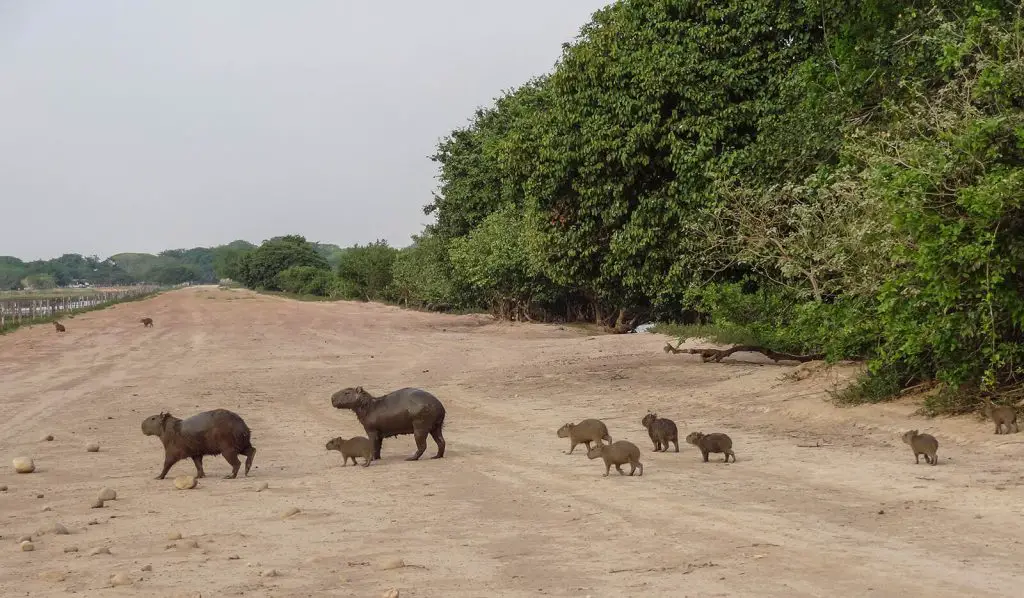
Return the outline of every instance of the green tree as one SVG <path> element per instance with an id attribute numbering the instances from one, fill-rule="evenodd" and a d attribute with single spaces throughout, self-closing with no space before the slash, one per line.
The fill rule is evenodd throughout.
<path id="1" fill-rule="evenodd" d="M 277 277 L 280 272 L 295 266 L 309 266 L 327 270 L 328 266 L 326 261 L 302 235 L 288 235 L 267 240 L 256 249 L 241 256 L 238 263 L 238 280 L 248 287 L 254 289 L 279 290 Z"/>
<path id="2" fill-rule="evenodd" d="M 393 267 L 398 251 L 390 246 L 382 239 L 364 246 L 356 245 L 346 249 L 340 254 L 336 272 L 340 283 L 349 297 L 370 301 L 385 299 L 387 290 L 393 279 Z"/>

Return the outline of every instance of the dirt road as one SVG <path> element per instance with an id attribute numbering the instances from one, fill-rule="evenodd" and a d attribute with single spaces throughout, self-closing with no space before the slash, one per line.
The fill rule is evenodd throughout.
<path id="1" fill-rule="evenodd" d="M 851 371 L 815 369 L 802 381 L 782 377 L 795 368 L 752 364 L 702 364 L 689 356 L 665 355 L 658 335 L 591 336 L 577 328 L 493 323 L 483 316 L 443 316 L 354 303 L 308 303 L 201 286 L 78 316 L 58 336 L 48 324 L 0 336 L 0 486 L 0 596 L 192 596 L 377 596 L 394 587 L 405 597 L 554 596 L 949 596 L 1019 596 L 1024 533 L 1024 435 L 994 436 L 989 425 L 970 418 L 928 421 L 912 416 L 912 404 L 837 410 L 824 401 L 824 389 Z M 363 434 L 352 413 L 330 407 L 331 392 L 357 383 L 376 393 L 417 385 L 438 394 L 448 408 L 446 459 L 404 462 L 415 447 L 411 437 L 385 440 L 382 460 L 366 468 L 341 467 L 341 455 L 323 450 L 330 436 Z M 237 410 L 250 424 L 258 454 L 249 479 L 223 480 L 229 466 L 219 457 L 206 459 L 207 478 L 193 491 L 174 491 L 171 480 L 155 481 L 163 456 L 158 439 L 140 434 L 141 419 L 166 409 L 181 417 L 216 406 Z M 642 449 L 644 477 L 602 476 L 604 467 L 554 434 L 562 422 L 602 417 L 615 439 L 630 439 Z M 680 453 L 655 454 L 639 420 L 649 408 L 676 420 L 681 431 L 723 431 L 733 436 L 738 463 L 702 463 L 697 449 L 683 444 Z M 918 465 L 897 434 L 911 425 L 940 438 L 939 466 Z M 35 551 L 21 552 L 17 539 L 59 521 L 72 533 L 34 535 Z M 103 485 L 116 489 L 119 498 L 100 510 L 89 506 Z M 32 456 L 39 471 L 17 475 L 9 465 L 15 456 Z M 181 462 L 168 476 L 194 473 L 191 462 Z M 131 585 L 111 587 L 111 576 L 120 572 Z M 103 447 L 96 454 L 82 448 L 93 439 Z M 392 559 L 404 559 L 405 568 L 383 568 Z M 279 515 L 293 506 L 302 512 L 286 520 Z M 137 323 L 145 315 L 155 318 L 154 329 Z M 109 547 L 111 555 L 89 555 L 96 547 Z"/>

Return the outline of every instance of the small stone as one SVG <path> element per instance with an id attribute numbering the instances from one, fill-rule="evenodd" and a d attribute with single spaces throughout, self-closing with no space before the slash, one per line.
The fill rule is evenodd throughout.
<path id="1" fill-rule="evenodd" d="M 18 538 L 18 542 L 20 543 L 25 542 L 29 542 L 33 539 L 31 535 L 23 535 Z"/>
<path id="2" fill-rule="evenodd" d="M 65 553 L 75 553 L 79 552 L 79 548 L 76 546 L 68 546 L 63 549 L 64 554 Z"/>
<path id="3" fill-rule="evenodd" d="M 185 543 L 185 547 L 188 548 L 199 548 L 199 543 L 195 540 L 190 540 Z"/>
<path id="4" fill-rule="evenodd" d="M 26 552 L 33 551 L 34 547 L 33 543 L 29 541 L 25 541 L 20 543 L 20 547 L 21 551 Z"/>
<path id="5" fill-rule="evenodd" d="M 17 473 L 31 473 L 35 471 L 34 461 L 30 458 L 24 457 L 18 457 L 13 459 L 12 463 L 14 468 Z"/>
<path id="6" fill-rule="evenodd" d="M 48 505 L 44 505 L 41 510 L 44 512 L 48 512 L 52 511 L 52 507 Z"/>
<path id="7" fill-rule="evenodd" d="M 109 547 L 97 547 L 93 549 L 88 553 L 92 556 L 103 555 L 110 555 L 111 553 Z"/>
<path id="8" fill-rule="evenodd" d="M 38 499 L 44 498 L 44 494 L 40 493 L 39 492 L 36 496 L 36 498 L 40 498 Z"/>
<path id="9" fill-rule="evenodd" d="M 59 583 L 65 581 L 67 575 L 58 571 L 49 571 L 47 572 L 40 573 L 39 578 L 44 581 L 55 583 Z"/>
<path id="10" fill-rule="evenodd" d="M 281 514 L 281 519 L 287 519 L 296 515 L 301 512 L 299 508 L 293 507 L 288 509 Z"/>
<path id="11" fill-rule="evenodd" d="M 382 594 L 382 598 L 399 598 L 400 594 L 398 589 L 393 588 Z"/>
<path id="12" fill-rule="evenodd" d="M 91 525 L 98 525 L 99 523 L 100 522 L 96 519 L 92 519 L 86 524 Z"/>
<path id="13" fill-rule="evenodd" d="M 105 487 L 99 492 L 98 499 L 102 501 L 107 501 L 116 500 L 117 495 L 115 491 L 109 487 Z"/>
<path id="14" fill-rule="evenodd" d="M 229 560 L 238 560 L 241 558 L 237 555 L 231 555 L 226 558 Z"/>
<path id="15" fill-rule="evenodd" d="M 269 488 L 269 484 L 267 482 L 263 482 L 257 487 L 256 492 L 261 492 L 268 489 Z"/>
<path id="16" fill-rule="evenodd" d="M 172 542 L 165 545 L 165 550 L 171 550 L 177 548 L 177 544 Z"/>
<path id="17" fill-rule="evenodd" d="M 133 582 L 128 576 L 122 573 L 118 573 L 110 576 L 110 584 L 113 586 L 120 586 L 129 585 Z"/>
<path id="18" fill-rule="evenodd" d="M 180 490 L 185 490 L 192 489 L 196 487 L 197 483 L 196 479 L 192 476 L 179 476 L 174 479 L 173 483 L 176 488 Z"/>
<path id="19" fill-rule="evenodd" d="M 100 447 L 98 443 L 93 442 L 86 445 L 85 450 L 88 452 L 92 452 L 94 453 L 99 451 Z"/>
<path id="20" fill-rule="evenodd" d="M 884 509 L 882 509 L 877 512 L 878 515 L 884 515 L 885 513 Z"/>
<path id="21" fill-rule="evenodd" d="M 104 506 L 104 501 L 98 498 L 91 503 L 91 508 L 103 508 Z"/>
<path id="22" fill-rule="evenodd" d="M 170 534 L 169 534 L 166 540 L 173 541 L 181 540 L 183 536 L 180 532 L 174 532 Z"/>
<path id="23" fill-rule="evenodd" d="M 70 533 L 65 526 L 58 522 L 53 523 L 37 530 L 37 535 L 44 535 L 48 533 L 59 535 L 67 535 Z"/>
<path id="24" fill-rule="evenodd" d="M 403 568 L 406 566 L 404 560 L 399 558 L 396 558 L 383 561 L 379 564 L 379 570 L 389 570 Z"/>
<path id="25" fill-rule="evenodd" d="M 45 435 L 47 436 L 43 436 L 40 440 L 42 442 L 49 442 L 54 440 L 54 439 L 53 435 Z"/>
<path id="26" fill-rule="evenodd" d="M 144 565 L 141 569 L 141 571 L 146 572 L 151 572 L 153 568 L 152 565 L 146 564 L 148 565 Z"/>
<path id="27" fill-rule="evenodd" d="M 259 574 L 263 577 L 277 577 L 279 574 L 277 570 L 275 569 L 267 569 L 263 571 Z"/>
<path id="28" fill-rule="evenodd" d="M 5 484 L 1 485 L 0 486 L 0 492 L 5 492 L 8 490 L 8 486 Z"/>

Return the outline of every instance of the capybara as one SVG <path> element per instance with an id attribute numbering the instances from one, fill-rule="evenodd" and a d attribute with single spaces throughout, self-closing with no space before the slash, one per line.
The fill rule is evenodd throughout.
<path id="1" fill-rule="evenodd" d="M 727 464 L 731 455 L 733 462 L 737 461 L 735 455 L 732 449 L 732 441 L 730 437 L 723 433 L 716 433 L 704 434 L 701 432 L 692 432 L 686 438 L 686 442 L 699 448 L 702 454 L 704 462 L 709 462 L 709 453 L 724 453 L 725 457 L 725 461 Z"/>
<path id="2" fill-rule="evenodd" d="M 902 440 L 911 447 L 914 452 L 915 458 L 915 463 L 919 464 L 919 456 L 924 454 L 927 464 L 936 465 L 937 461 L 937 456 L 938 442 L 934 437 L 928 434 L 919 434 L 918 429 L 905 432 L 902 436 Z"/>
<path id="3" fill-rule="evenodd" d="M 341 437 L 337 437 L 332 439 L 326 443 L 326 449 L 339 451 L 343 457 L 343 466 L 346 466 L 349 459 L 351 459 L 354 465 L 358 465 L 355 457 L 364 457 L 364 467 L 369 466 L 370 462 L 373 458 L 373 446 L 368 438 L 359 436 L 351 438 L 347 440 Z"/>
<path id="4" fill-rule="evenodd" d="M 185 458 L 192 458 L 197 471 L 197 478 L 205 477 L 202 462 L 204 456 L 222 454 L 232 467 L 232 473 L 226 479 L 235 478 L 241 465 L 237 455 L 246 455 L 245 475 L 248 476 L 256 450 L 250 442 L 250 430 L 241 417 L 235 413 L 223 408 L 200 413 L 183 420 L 177 418 L 168 413 L 162 413 L 148 417 L 142 423 L 142 432 L 148 436 L 159 436 L 165 449 L 165 456 L 163 469 L 156 479 L 163 479 L 174 464 Z"/>
<path id="5" fill-rule="evenodd" d="M 1017 433 L 1019 430 L 1017 423 L 1017 412 L 1014 406 L 997 406 L 990 403 L 986 403 L 985 410 L 985 414 L 992 420 L 995 425 L 995 434 L 1003 434 L 1002 429 L 1005 425 L 1006 433 Z"/>
<path id="6" fill-rule="evenodd" d="M 140 320 L 140 321 L 144 326 L 145 327 L 151 327 L 153 326 L 153 322 L 152 318 L 146 317 Z"/>
<path id="7" fill-rule="evenodd" d="M 570 449 L 567 454 L 572 454 L 575 448 L 579 444 L 584 444 L 589 452 L 591 448 L 591 441 L 600 444 L 603 439 L 610 443 L 612 439 L 605 424 L 601 421 L 597 419 L 585 419 L 576 424 L 570 423 L 564 424 L 557 432 L 557 437 L 570 439 Z"/>
<path id="8" fill-rule="evenodd" d="M 418 450 L 407 461 L 418 460 L 426 450 L 426 439 L 428 434 L 432 436 L 437 446 L 437 452 L 433 458 L 443 458 L 446 444 L 442 432 L 446 411 L 439 399 L 429 392 L 415 388 L 401 388 L 382 397 L 374 397 L 360 386 L 342 389 L 331 396 L 331 403 L 335 408 L 353 410 L 374 446 L 373 458 L 380 460 L 383 438 L 413 433 Z"/>
<path id="9" fill-rule="evenodd" d="M 641 420 L 641 424 L 648 430 L 650 438 L 654 444 L 654 452 L 658 451 L 667 452 L 670 441 L 675 445 L 675 452 L 679 453 L 678 436 L 678 432 L 677 427 L 674 421 L 667 419 L 658 417 L 656 413 L 652 412 L 648 412 Z"/>
<path id="10" fill-rule="evenodd" d="M 58 321 L 54 321 L 53 323 L 55 327 L 56 332 L 61 333 L 65 332 L 66 330 L 65 326 L 59 322 Z"/>
<path id="11" fill-rule="evenodd" d="M 615 466 L 620 475 L 626 475 L 620 466 L 627 463 L 631 464 L 630 477 L 639 468 L 639 476 L 643 476 L 643 465 L 639 462 L 640 450 L 634 443 L 625 440 L 621 440 L 604 446 L 598 439 L 596 446 L 588 450 L 587 455 L 589 459 L 603 458 L 606 468 L 605 476 L 609 475 L 611 465 Z"/>

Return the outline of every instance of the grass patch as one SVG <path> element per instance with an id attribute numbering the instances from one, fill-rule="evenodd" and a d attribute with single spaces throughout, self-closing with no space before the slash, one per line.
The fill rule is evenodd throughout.
<path id="1" fill-rule="evenodd" d="M 66 297 L 88 297 L 111 291 L 92 288 L 60 288 L 53 289 L 30 291 L 23 290 L 19 291 L 0 291 L 0 301 L 35 300 L 50 299 Z"/>
<path id="2" fill-rule="evenodd" d="M 32 319 L 24 319 L 19 321 L 8 319 L 3 326 L 0 326 L 0 335 L 6 334 L 23 327 L 34 325 L 51 323 L 58 320 L 65 319 L 71 319 L 80 314 L 109 308 L 118 304 L 127 303 L 144 300 L 155 296 L 170 289 L 160 289 L 152 292 L 128 298 L 117 299 L 91 306 L 72 310 L 44 317 Z"/>
<path id="3" fill-rule="evenodd" d="M 688 325 L 659 323 L 650 329 L 651 332 L 672 336 L 682 340 L 693 338 L 703 338 L 717 344 L 742 345 L 761 345 L 760 340 L 752 334 L 746 331 L 737 329 L 724 329 L 711 324 L 699 325 Z"/>

